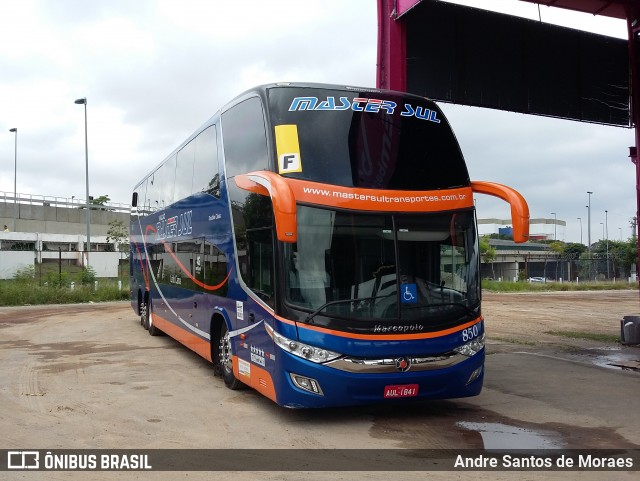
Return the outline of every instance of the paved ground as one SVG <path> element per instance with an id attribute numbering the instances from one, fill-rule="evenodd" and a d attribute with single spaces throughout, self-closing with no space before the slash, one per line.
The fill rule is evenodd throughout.
<path id="1" fill-rule="evenodd" d="M 400 408 L 378 407 L 297 411 L 283 409 L 250 390 L 230 392 L 214 374 L 209 364 L 167 337 L 150 337 L 141 327 L 127 303 L 40 307 L 0 308 L 0 449 L 161 448 L 442 448 L 460 451 L 469 448 L 632 448 L 640 446 L 640 373 L 635 369 L 640 359 L 640 347 L 622 347 L 617 343 L 566 338 L 568 332 L 594 332 L 607 336 L 618 335 L 621 316 L 640 313 L 637 291 L 603 293 L 485 294 L 484 314 L 489 338 L 485 388 L 480 396 L 468 399 L 414 404 Z M 2 479 L 224 479 L 229 473 L 91 473 L 52 473 L 2 473 Z M 424 479 L 424 473 L 406 472 L 311 473 L 243 472 L 233 474 L 234 479 L 385 480 Z M 547 472 L 436 473 L 429 473 L 429 479 L 602 479 L 605 473 Z M 636 473 L 616 472 L 615 479 L 635 479 Z"/>

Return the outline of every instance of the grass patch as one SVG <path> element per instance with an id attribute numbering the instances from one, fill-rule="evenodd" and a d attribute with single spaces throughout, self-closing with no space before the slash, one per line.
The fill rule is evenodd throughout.
<path id="1" fill-rule="evenodd" d="M 119 269 L 119 278 L 96 278 L 95 272 L 91 267 L 83 268 L 75 265 L 47 263 L 35 266 L 31 265 L 17 271 L 12 280 L 0 280 L 0 306 L 13 306 L 78 303 L 126 300 L 130 299 L 128 269 Z M 121 287 L 117 287 L 119 279 Z"/>
<path id="2" fill-rule="evenodd" d="M 494 340 L 496 341 L 509 343 L 519 345 L 530 346 L 530 347 L 538 345 L 538 343 L 534 341 L 530 341 L 519 339 L 513 338 L 509 338 L 494 336 L 490 336 L 488 341 Z"/>
<path id="3" fill-rule="evenodd" d="M 543 333 L 557 336 L 574 339 L 592 340 L 593 341 L 612 343 L 620 343 L 620 337 L 612 335 L 604 334 L 600 334 L 588 332 L 574 331 L 546 331 Z"/>
<path id="4" fill-rule="evenodd" d="M 0 281 L 0 306 L 11 306 L 78 303 L 114 301 L 119 300 L 128 300 L 130 296 L 128 284 L 123 284 L 122 288 L 118 288 L 117 281 L 106 281 L 98 280 L 97 289 L 93 284 L 77 286 L 73 289 L 67 286 L 41 286 L 36 283 L 27 283 L 16 281 Z"/>
<path id="5" fill-rule="evenodd" d="M 503 282 L 492 280 L 482 280 L 482 289 L 492 292 L 550 292 L 573 291 L 613 290 L 638 290 L 638 282 L 630 283 L 625 281 L 613 282 L 584 282 L 580 283 L 570 282 L 562 282 L 530 283 L 525 281 L 513 282 Z"/>

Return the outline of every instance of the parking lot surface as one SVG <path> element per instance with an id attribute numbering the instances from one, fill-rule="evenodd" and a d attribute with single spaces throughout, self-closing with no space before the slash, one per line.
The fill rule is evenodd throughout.
<path id="1" fill-rule="evenodd" d="M 151 337 L 143 330 L 128 303 L 0 308 L 0 449 L 268 449 L 444 449 L 463 452 L 467 449 L 624 449 L 640 447 L 640 394 L 640 347 L 626 347 L 606 339 L 619 333 L 619 319 L 639 312 L 638 293 L 633 290 L 613 293 L 485 294 L 484 314 L 488 339 L 485 387 L 480 396 L 468 399 L 417 403 L 393 407 L 381 405 L 356 408 L 316 410 L 285 410 L 251 390 L 231 391 L 214 374 L 210 364 L 168 337 Z M 224 479 L 226 473 L 171 472 L 121 473 L 36 472 L 32 473 L 3 473 L 3 479 Z M 432 472 L 429 479 L 603 479 L 603 472 L 458 472 L 454 473 Z M 424 479 L 424 472 L 339 472 L 330 474 L 330 479 Z M 244 472 L 233 473 L 234 479 L 301 479 L 301 472 Z M 603 334 L 603 340 L 585 340 L 567 335 L 587 331 Z M 328 472 L 306 472 L 304 479 L 328 479 Z M 615 479 L 636 479 L 637 472 L 615 472 Z"/>

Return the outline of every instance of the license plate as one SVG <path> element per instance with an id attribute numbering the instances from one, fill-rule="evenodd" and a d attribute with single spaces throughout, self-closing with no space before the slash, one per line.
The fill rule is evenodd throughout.
<path id="1" fill-rule="evenodd" d="M 418 384 L 407 384 L 405 385 L 393 385 L 385 386 L 384 391 L 384 398 L 397 398 L 414 397 L 418 395 Z"/>

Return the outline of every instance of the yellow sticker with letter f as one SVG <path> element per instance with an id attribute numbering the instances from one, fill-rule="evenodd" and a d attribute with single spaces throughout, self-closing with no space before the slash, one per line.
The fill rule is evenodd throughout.
<path id="1" fill-rule="evenodd" d="M 302 172 L 302 168 L 298 135 L 297 125 L 293 124 L 288 124 L 284 125 L 279 125 L 275 126 L 275 132 L 276 146 L 278 161 L 278 173 L 282 174 L 298 172 Z"/>

